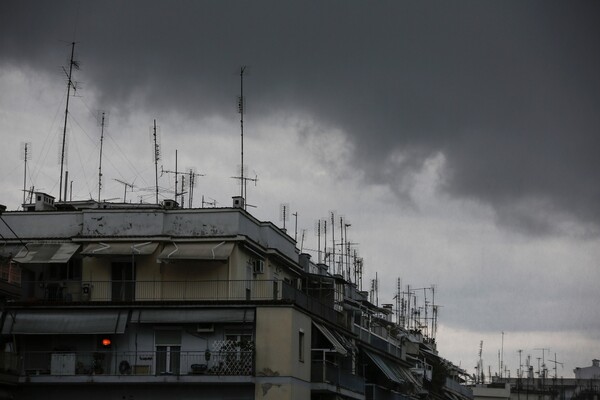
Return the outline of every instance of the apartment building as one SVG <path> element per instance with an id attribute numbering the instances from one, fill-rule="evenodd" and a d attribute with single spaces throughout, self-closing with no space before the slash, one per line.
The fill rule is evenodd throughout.
<path id="1" fill-rule="evenodd" d="M 234 198 L 232 208 L 181 209 L 172 200 L 160 206 L 87 202 L 55 204 L 53 197 L 37 192 L 35 203 L 18 212 L 3 212 L 0 230 L 0 295 L 2 299 L 0 322 L 0 398 L 27 399 L 51 398 L 74 399 L 164 399 L 370 399 L 443 398 L 454 400 L 473 398 L 470 390 L 460 384 L 463 371 L 437 356 L 434 343 L 417 331 L 398 330 L 390 309 L 374 305 L 349 277 L 333 274 L 325 264 L 314 263 L 309 255 L 300 253 L 293 238 L 270 222 L 259 221 L 243 208 L 243 198 Z"/>

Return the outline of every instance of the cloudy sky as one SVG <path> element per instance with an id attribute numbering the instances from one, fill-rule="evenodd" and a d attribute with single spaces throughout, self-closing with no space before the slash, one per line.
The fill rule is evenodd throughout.
<path id="1" fill-rule="evenodd" d="M 0 5 L 0 201 L 14 211 L 21 206 L 23 182 L 22 142 L 32 143 L 26 185 L 59 196 L 59 159 L 67 83 L 62 67 L 67 66 L 72 42 L 81 68 L 73 73 L 78 89 L 70 101 L 67 161 L 73 199 L 97 199 L 100 132 L 96 116 L 101 109 L 110 117 L 103 146 L 102 199 L 122 200 L 125 186 L 116 179 L 133 184 L 126 201 L 153 201 L 154 170 L 150 126 L 158 120 L 162 169 L 174 171 L 176 150 L 179 168 L 194 168 L 199 174 L 194 193 L 194 208 L 206 201 L 227 207 L 239 190 L 235 179 L 240 165 L 240 126 L 236 103 L 240 88 L 239 68 L 246 64 L 244 87 L 246 102 L 244 142 L 246 172 L 259 180 L 247 187 L 251 213 L 282 226 L 280 206 L 287 203 L 298 216 L 299 243 L 307 252 L 317 248 L 314 223 L 333 211 L 351 224 L 347 234 L 365 260 L 364 288 L 378 274 L 380 303 L 393 303 L 397 280 L 418 287 L 436 285 L 436 301 L 440 306 L 438 341 L 440 353 L 472 373 L 482 339 L 484 365 L 496 372 L 504 331 L 504 362 L 515 377 L 520 348 L 537 370 L 537 357 L 558 359 L 558 376 L 571 377 L 573 368 L 591 365 L 591 358 L 600 358 L 600 186 L 597 181 L 600 170 L 600 3 L 592 1 L 388 1 L 369 2 L 347 1 L 308 2 L 292 1 L 101 1 L 1 1 Z M 173 174 L 160 176 L 161 197 L 172 197 Z M 293 235 L 294 218 L 285 223 Z"/>

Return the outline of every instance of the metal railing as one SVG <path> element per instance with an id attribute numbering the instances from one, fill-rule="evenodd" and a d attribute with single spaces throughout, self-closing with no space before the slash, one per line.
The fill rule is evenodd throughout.
<path id="1" fill-rule="evenodd" d="M 152 376 L 175 375 L 205 375 L 228 376 L 252 376 L 254 369 L 254 351 L 221 351 L 208 353 L 204 351 L 134 351 L 120 352 L 103 351 L 101 352 L 26 352 L 22 354 L 21 374 L 29 376 L 44 375 L 56 376 L 95 375 L 141 375 Z"/>
<path id="2" fill-rule="evenodd" d="M 23 296 L 35 300 L 68 302 L 107 301 L 190 301 L 213 300 L 235 300 L 239 301 L 254 300 L 282 300 L 282 281 L 260 280 L 217 280 L 195 281 L 158 281 L 124 280 L 98 281 L 84 280 L 82 281 L 24 281 L 22 286 L 29 289 L 29 293 Z"/>
<path id="3" fill-rule="evenodd" d="M 386 352 L 396 357 L 402 358 L 402 348 L 400 344 L 400 341 L 396 339 L 389 336 L 387 339 L 380 336 L 370 330 L 358 325 L 355 323 L 352 327 L 353 333 L 357 334 L 361 340 L 371 344 L 373 346 L 378 349 Z"/>
<path id="4" fill-rule="evenodd" d="M 17 353 L 4 352 L 0 352 L 0 372 L 4 373 L 13 374 L 18 374 L 21 369 L 20 357 Z"/>
<path id="5" fill-rule="evenodd" d="M 378 386 L 373 384 L 367 384 L 365 392 L 366 392 L 366 399 L 375 400 L 409 400 L 413 398 L 402 394 L 397 392 L 392 391 Z"/>
<path id="6" fill-rule="evenodd" d="M 348 371 L 343 370 L 335 363 L 325 360 L 313 360 L 311 366 L 311 381 L 313 382 L 324 383 L 350 390 L 357 393 L 365 394 L 365 382 L 364 378 L 353 374 Z"/>
<path id="7" fill-rule="evenodd" d="M 332 305 L 323 303 L 318 299 L 308 295 L 285 281 L 277 280 L 216 280 L 194 281 L 162 281 L 122 280 L 101 281 L 93 280 L 47 281 L 22 281 L 22 300 L 52 302 L 110 302 L 183 301 L 287 301 L 295 304 L 330 321 L 337 321 L 337 314 Z"/>

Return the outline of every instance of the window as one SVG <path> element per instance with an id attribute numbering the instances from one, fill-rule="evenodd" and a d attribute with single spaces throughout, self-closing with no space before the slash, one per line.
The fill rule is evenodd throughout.
<path id="1" fill-rule="evenodd" d="M 133 301 L 135 298 L 135 263 L 127 262 L 112 262 L 111 265 L 112 291 L 112 301 Z"/>
<path id="2" fill-rule="evenodd" d="M 252 334 L 246 333 L 233 333 L 225 335 L 225 340 L 221 348 L 220 353 L 221 361 L 223 361 L 221 368 L 223 373 L 231 375 L 250 375 L 252 371 L 254 348 L 254 343 L 252 340 Z"/>
<path id="3" fill-rule="evenodd" d="M 301 329 L 298 333 L 298 348 L 299 360 L 300 362 L 304 362 L 304 333 Z"/>
<path id="4" fill-rule="evenodd" d="M 155 333 L 156 357 L 156 375 L 178 375 L 180 371 L 181 332 L 178 330 L 157 330 Z"/>

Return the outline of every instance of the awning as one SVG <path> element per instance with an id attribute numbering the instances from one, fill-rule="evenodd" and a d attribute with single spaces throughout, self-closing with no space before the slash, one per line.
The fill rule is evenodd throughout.
<path id="1" fill-rule="evenodd" d="M 215 260 L 226 261 L 230 256 L 233 250 L 234 243 L 230 242 L 205 242 L 201 243 L 173 243 L 166 245 L 164 249 L 158 257 L 158 260 L 164 262 L 172 260 Z"/>
<path id="2" fill-rule="evenodd" d="M 366 350 L 364 351 L 367 355 L 374 363 L 384 374 L 388 379 L 399 384 L 403 384 L 404 382 L 400 375 L 398 370 L 400 367 L 395 365 L 390 361 L 388 361 L 379 355 Z"/>
<path id="3" fill-rule="evenodd" d="M 20 252 L 13 258 L 13 261 L 24 264 L 67 263 L 80 246 L 79 244 L 69 243 L 28 243 L 26 248 L 22 248 Z"/>
<path id="4" fill-rule="evenodd" d="M 87 244 L 81 253 L 82 255 L 91 256 L 105 256 L 103 255 L 111 256 L 144 255 L 151 255 L 155 251 L 159 244 L 155 242 L 116 242 L 112 243 L 100 242 L 99 243 Z"/>
<path id="5" fill-rule="evenodd" d="M 182 309 L 145 309 L 135 312 L 132 316 L 132 322 L 147 323 L 237 323 L 250 322 L 254 321 L 255 314 L 253 309 L 203 309 L 205 310 L 193 309 L 188 310 Z"/>
<path id="6" fill-rule="evenodd" d="M 324 335 L 333 347 L 336 352 L 344 356 L 348 353 L 346 348 L 345 348 L 331 331 L 327 328 L 313 321 L 313 325 Z"/>
<path id="7" fill-rule="evenodd" d="M 2 329 L 2 334 L 123 334 L 127 323 L 128 311 L 108 310 L 78 311 L 69 312 L 65 311 L 35 310 L 22 310 L 24 311 L 6 312 Z"/>

